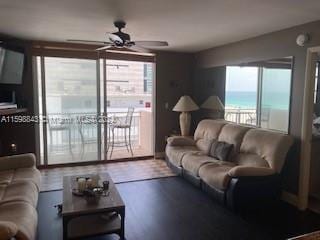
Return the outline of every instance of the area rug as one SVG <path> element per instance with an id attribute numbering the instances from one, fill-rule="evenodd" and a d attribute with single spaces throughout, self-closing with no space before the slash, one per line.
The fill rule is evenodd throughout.
<path id="1" fill-rule="evenodd" d="M 64 167 L 49 169 L 45 169 L 41 170 L 42 181 L 41 186 L 41 191 L 43 192 L 47 191 L 60 190 L 62 189 L 62 184 L 63 176 L 75 175 L 88 174 L 101 174 L 107 171 L 115 183 L 119 183 L 137 181 L 169 177 L 176 176 L 166 164 L 164 160 L 158 159 L 149 159 L 145 160 L 122 162 L 112 163 L 92 165 L 88 166 L 68 167 Z"/>

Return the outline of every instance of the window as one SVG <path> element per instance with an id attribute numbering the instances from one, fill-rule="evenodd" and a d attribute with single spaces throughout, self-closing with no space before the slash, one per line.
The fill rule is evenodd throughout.
<path id="1" fill-rule="evenodd" d="M 226 91 L 225 104 L 226 114 L 225 118 L 230 121 L 245 124 L 256 125 L 256 114 L 258 94 L 257 92 L 258 80 L 258 67 L 248 67 L 232 66 L 228 66 L 226 73 Z"/>
<path id="2" fill-rule="evenodd" d="M 288 132 L 289 122 L 290 103 L 291 91 L 291 64 L 292 58 L 284 58 L 269 61 L 250 64 L 252 66 L 227 66 L 226 71 L 225 117 L 226 120 L 242 124 L 254 125 L 260 127 L 268 129 L 277 130 L 283 132 Z"/>
<path id="3" fill-rule="evenodd" d="M 291 69 L 271 68 L 262 68 L 261 83 L 261 102 L 259 111 L 260 111 L 260 122 L 259 126 L 263 128 L 278 130 L 284 132 L 288 132 L 289 121 L 289 117 L 291 86 Z"/>

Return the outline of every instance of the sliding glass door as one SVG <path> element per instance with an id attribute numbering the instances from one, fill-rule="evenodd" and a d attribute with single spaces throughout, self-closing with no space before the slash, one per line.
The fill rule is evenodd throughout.
<path id="1" fill-rule="evenodd" d="M 106 105 L 105 109 L 108 121 L 108 131 L 106 135 L 108 138 L 104 141 L 108 142 L 105 154 L 107 159 L 114 159 L 147 156 L 153 155 L 153 89 L 154 70 L 153 63 L 136 61 L 114 60 L 108 59 L 106 62 Z"/>
<path id="2" fill-rule="evenodd" d="M 70 58 L 48 57 L 38 57 L 37 60 L 38 69 L 42 70 L 37 72 L 42 75 L 38 76 L 39 85 L 43 87 L 40 88 L 42 99 L 38 102 L 41 102 L 41 111 L 45 119 L 42 126 L 43 132 L 39 143 L 44 146 L 41 148 L 43 152 L 43 164 L 58 164 L 97 160 L 99 148 L 98 125 L 94 120 L 98 114 L 97 103 L 97 87 L 96 60 Z"/>
<path id="3" fill-rule="evenodd" d="M 93 161 L 148 156 L 153 156 L 154 119 L 153 100 L 154 63 L 148 62 L 102 59 L 83 59 L 63 57 L 40 57 L 36 57 L 39 114 L 43 119 L 39 126 L 39 146 L 42 165 L 62 164 Z"/>

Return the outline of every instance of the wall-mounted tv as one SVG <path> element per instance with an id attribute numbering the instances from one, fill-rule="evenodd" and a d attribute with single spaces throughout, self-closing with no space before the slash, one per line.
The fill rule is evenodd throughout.
<path id="1" fill-rule="evenodd" d="M 23 73 L 24 65 L 24 54 L 20 52 L 15 51 L 3 48 L 0 47 L 0 84 L 22 84 Z"/>

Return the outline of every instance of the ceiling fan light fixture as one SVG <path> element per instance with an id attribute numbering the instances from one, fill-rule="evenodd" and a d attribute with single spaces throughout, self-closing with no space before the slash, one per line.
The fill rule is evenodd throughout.
<path id="1" fill-rule="evenodd" d="M 70 40 L 75 42 L 90 43 L 99 43 L 105 45 L 96 49 L 98 51 L 108 49 L 111 47 L 119 48 L 123 48 L 132 50 L 133 52 L 146 53 L 150 53 L 149 47 L 165 47 L 169 45 L 168 42 L 164 41 L 131 41 L 131 39 L 130 35 L 122 31 L 122 30 L 126 25 L 127 24 L 123 21 L 115 21 L 114 24 L 115 27 L 118 28 L 118 32 L 111 33 L 107 33 L 107 36 L 110 41 L 110 42 L 95 41 L 89 40 L 88 41 L 84 40 Z"/>

